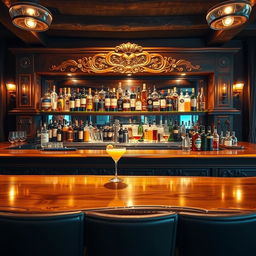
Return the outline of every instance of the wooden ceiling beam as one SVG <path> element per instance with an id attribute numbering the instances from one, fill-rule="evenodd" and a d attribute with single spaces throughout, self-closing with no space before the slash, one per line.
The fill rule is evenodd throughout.
<path id="1" fill-rule="evenodd" d="M 208 35 L 207 44 L 209 46 L 218 46 L 223 44 L 229 41 L 237 35 L 248 27 L 249 28 L 251 23 L 252 24 L 255 21 L 256 17 L 256 0 L 255 1 L 253 0 L 255 2 L 251 2 L 253 7 L 250 16 L 249 21 L 243 25 L 237 28 L 232 29 L 228 30 L 211 31 L 209 37 Z"/>
<path id="2" fill-rule="evenodd" d="M 127 17 L 97 16 L 73 16 L 55 15 L 52 25 L 51 24 L 51 29 L 56 30 L 83 31 L 135 31 L 176 30 L 196 30 L 207 29 L 208 26 L 203 16 L 159 16 Z"/>
<path id="3" fill-rule="evenodd" d="M 1 23 L 11 32 L 20 39 L 27 44 L 31 45 L 46 46 L 47 44 L 47 39 L 45 35 L 35 32 L 31 32 L 20 29 L 14 26 L 12 23 L 7 6 L 1 1 L 0 2 L 0 23 Z"/>

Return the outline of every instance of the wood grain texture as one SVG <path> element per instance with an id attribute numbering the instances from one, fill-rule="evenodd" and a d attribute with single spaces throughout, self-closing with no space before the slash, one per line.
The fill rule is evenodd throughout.
<path id="1" fill-rule="evenodd" d="M 226 178 L 172 177 L 154 177 L 150 176 L 146 177 L 123 177 L 125 185 L 118 188 L 110 187 L 108 181 L 111 176 L 21 176 L 7 176 L 0 176 L 0 211 L 7 211 L 30 212 L 47 212 L 68 211 L 108 207 L 146 205 L 153 205 L 199 207 L 211 210 L 229 209 L 256 210 L 256 200 L 255 196 L 256 184 L 256 178 Z"/>
<path id="2" fill-rule="evenodd" d="M 184 152 L 180 150 L 128 150 L 123 157 L 126 158 L 183 158 L 247 158 L 256 158 L 256 144 L 249 143 L 245 142 L 241 142 L 240 145 L 242 145 L 246 148 L 242 150 L 231 150 L 227 149 L 219 151 L 197 151 Z M 4 142 L 0 144 L 0 157 L 31 157 L 54 158 L 65 158 L 69 157 L 76 158 L 88 158 L 109 157 L 105 150 L 98 150 L 88 149 L 73 151 L 68 151 L 64 152 L 62 151 L 56 152 L 35 150 L 30 149 L 26 150 L 14 149 L 7 149 L 11 144 Z"/>

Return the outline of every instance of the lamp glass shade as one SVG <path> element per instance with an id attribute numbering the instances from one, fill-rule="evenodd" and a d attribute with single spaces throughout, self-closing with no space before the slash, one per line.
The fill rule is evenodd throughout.
<path id="1" fill-rule="evenodd" d="M 206 19 L 210 27 L 215 30 L 225 30 L 234 28 L 240 26 L 246 22 L 249 18 L 250 13 L 252 8 L 249 2 L 244 0 L 245 1 L 227 1 L 214 6 L 214 7 L 209 10 L 207 14 Z"/>
<path id="2" fill-rule="evenodd" d="M 52 15 L 50 11 L 46 8 L 36 3 L 30 2 L 17 2 L 19 3 L 15 3 L 10 7 L 9 12 L 12 19 L 12 23 L 16 26 L 24 30 L 40 32 L 48 30 L 50 25 L 51 25 L 52 19 Z"/>

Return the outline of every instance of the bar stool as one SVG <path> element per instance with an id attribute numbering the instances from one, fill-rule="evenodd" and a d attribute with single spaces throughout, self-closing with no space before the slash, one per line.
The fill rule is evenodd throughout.
<path id="1" fill-rule="evenodd" d="M 91 256 L 101 256 L 105 255 L 118 256 L 140 256 L 144 255 L 149 256 L 154 256 L 158 255 L 165 256 L 170 256 L 174 255 L 176 236 L 177 214 L 172 212 L 166 211 L 151 207 L 135 207 L 131 208 L 126 208 L 110 209 L 99 211 L 86 212 L 85 231 L 87 235 L 86 238 L 86 255 Z"/>
<path id="2" fill-rule="evenodd" d="M 71 256 L 82 256 L 84 252 L 83 242 L 84 243 L 83 233 L 84 229 L 84 214 L 81 212 L 63 213 L 51 214 L 34 214 L 4 213 L 0 212 L 0 256 Z"/>
<path id="3" fill-rule="evenodd" d="M 245 256 L 254 255 L 256 250 L 256 213 L 236 214 L 229 215 L 225 214 L 195 214 L 181 213 L 179 216 L 177 237 L 178 255 L 181 256 L 225 256 L 229 255 L 236 256 Z"/>

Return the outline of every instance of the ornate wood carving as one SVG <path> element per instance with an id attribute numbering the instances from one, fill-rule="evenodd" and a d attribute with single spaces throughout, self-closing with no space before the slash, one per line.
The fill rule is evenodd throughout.
<path id="1" fill-rule="evenodd" d="M 114 51 L 111 51 L 107 53 L 98 53 L 91 57 L 84 57 L 77 60 L 70 59 L 65 61 L 58 65 L 52 65 L 50 69 L 52 71 L 68 71 L 72 72 L 81 71 L 85 73 L 140 73 L 144 72 L 153 73 L 157 73 L 177 71 L 181 72 L 186 71 L 199 70 L 201 66 L 197 65 L 193 65 L 190 61 L 183 59 L 177 60 L 171 57 L 167 57 L 157 53 L 150 53 L 143 50 L 143 47 L 133 43 L 128 42 L 115 47 Z"/>

